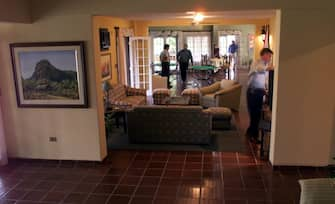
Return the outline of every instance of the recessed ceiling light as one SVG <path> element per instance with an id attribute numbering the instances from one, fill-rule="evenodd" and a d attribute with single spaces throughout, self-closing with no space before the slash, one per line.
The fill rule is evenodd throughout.
<path id="1" fill-rule="evenodd" d="M 198 23 L 204 20 L 204 15 L 200 13 L 196 13 L 193 18 L 193 21 L 196 23 Z"/>

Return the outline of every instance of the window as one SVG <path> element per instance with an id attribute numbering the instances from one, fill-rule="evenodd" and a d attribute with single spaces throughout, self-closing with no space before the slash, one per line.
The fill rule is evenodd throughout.
<path id="1" fill-rule="evenodd" d="M 188 45 L 189 50 L 192 52 L 194 62 L 196 63 L 200 63 L 201 61 L 201 56 L 204 55 L 210 56 L 210 42 L 211 42 L 209 33 L 200 32 L 196 33 L 197 32 L 193 33 L 186 33 L 185 36 L 185 41 Z"/>

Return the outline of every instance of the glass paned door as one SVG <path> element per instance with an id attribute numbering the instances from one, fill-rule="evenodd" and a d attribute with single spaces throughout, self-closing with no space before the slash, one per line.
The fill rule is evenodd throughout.
<path id="1" fill-rule="evenodd" d="M 130 81 L 131 87 L 139 88 L 143 88 L 147 90 L 148 90 L 149 95 L 150 94 L 152 87 L 152 82 L 151 59 L 151 44 L 150 37 L 131 37 L 129 42 L 130 48 L 130 60 L 131 64 L 130 69 L 130 76 L 131 74 Z"/>
<path id="2" fill-rule="evenodd" d="M 177 37 L 173 36 L 168 36 L 170 37 L 153 37 L 153 41 L 152 39 L 153 45 L 153 66 L 154 72 L 160 72 L 161 70 L 160 54 L 163 50 L 164 46 L 164 44 L 169 44 L 170 46 L 169 51 L 171 63 L 170 69 L 175 71 L 177 62 L 176 58 L 177 54 Z"/>

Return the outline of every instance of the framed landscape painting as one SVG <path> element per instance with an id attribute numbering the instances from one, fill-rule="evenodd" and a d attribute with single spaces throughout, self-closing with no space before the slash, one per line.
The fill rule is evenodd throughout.
<path id="1" fill-rule="evenodd" d="M 107 80 L 111 78 L 111 74 L 112 70 L 111 67 L 111 54 L 107 53 L 109 54 L 102 54 L 100 58 L 100 65 L 101 75 L 102 81 L 103 81 Z"/>
<path id="2" fill-rule="evenodd" d="M 36 43 L 14 43 L 10 45 L 13 67 L 13 71 L 16 90 L 17 102 L 19 107 L 59 108 L 88 108 L 88 103 L 85 64 L 84 42 L 79 41 L 77 42 L 58 42 Z"/>

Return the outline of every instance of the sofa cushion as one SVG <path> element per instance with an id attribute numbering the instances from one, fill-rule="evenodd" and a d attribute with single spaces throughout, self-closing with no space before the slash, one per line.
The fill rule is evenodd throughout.
<path id="1" fill-rule="evenodd" d="M 201 100 L 202 106 L 207 107 L 215 107 L 216 105 L 215 94 L 213 93 L 214 94 L 209 94 L 202 96 L 202 102 Z"/>
<path id="2" fill-rule="evenodd" d="M 136 105 L 142 105 L 146 104 L 146 97 L 142 96 L 129 96 L 125 98 L 122 101 L 129 104 Z"/>
<path id="3" fill-rule="evenodd" d="M 125 86 L 121 84 L 116 84 L 118 85 L 113 85 L 110 90 L 109 93 L 109 98 L 110 102 L 119 101 L 120 101 L 127 97 L 126 92 L 126 88 Z"/>
<path id="4" fill-rule="evenodd" d="M 220 84 L 220 88 L 223 89 L 229 88 L 230 87 L 234 85 L 235 83 L 236 85 L 236 81 L 232 80 L 228 80 L 224 79 L 222 80 L 221 80 Z"/>

